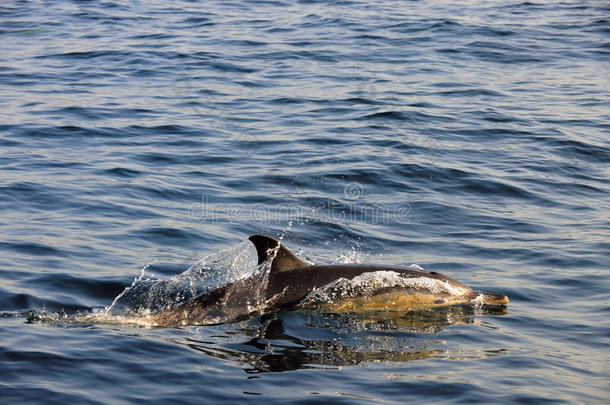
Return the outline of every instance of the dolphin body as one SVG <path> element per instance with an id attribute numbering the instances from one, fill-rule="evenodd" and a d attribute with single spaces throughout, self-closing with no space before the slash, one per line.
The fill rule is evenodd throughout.
<path id="1" fill-rule="evenodd" d="M 269 273 L 255 275 L 211 291 L 173 308 L 145 316 L 142 320 L 153 326 L 193 325 L 214 324 L 232 321 L 256 311 L 262 311 L 293 306 L 322 291 L 326 292 L 319 301 L 329 310 L 336 312 L 347 311 L 402 311 L 475 302 L 490 305 L 505 305 L 510 301 L 506 295 L 478 292 L 444 274 L 405 267 L 382 265 L 357 264 L 313 265 L 300 259 L 277 240 L 264 235 L 254 235 L 249 238 L 257 250 L 259 266 L 272 261 Z M 359 291 L 353 288 L 354 284 L 374 287 Z M 315 304 L 316 299 L 310 301 Z"/>

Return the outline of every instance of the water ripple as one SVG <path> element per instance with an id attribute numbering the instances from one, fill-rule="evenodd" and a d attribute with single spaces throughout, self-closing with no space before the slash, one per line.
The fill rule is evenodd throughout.
<path id="1" fill-rule="evenodd" d="M 609 7 L 602 1 L 459 3 L 331 1 L 196 2 L 58 0 L 51 5 L 37 1 L 1 3 L 0 130 L 0 320 L 1 395 L 5 402 L 100 403 L 160 401 L 234 403 L 240 400 L 299 402 L 603 402 L 607 396 L 607 341 L 610 192 L 607 165 L 610 160 L 608 101 Z M 293 310 L 206 328 L 145 329 L 87 322 L 136 278 L 172 277 L 207 254 L 226 249 L 254 232 L 277 236 L 319 263 L 346 260 L 420 266 L 448 274 L 478 288 L 492 287 L 511 297 L 505 314 L 453 311 L 406 315 L 398 322 Z"/>

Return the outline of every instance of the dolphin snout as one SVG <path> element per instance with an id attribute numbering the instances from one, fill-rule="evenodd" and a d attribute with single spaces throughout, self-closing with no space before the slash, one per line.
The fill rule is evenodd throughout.
<path id="1" fill-rule="evenodd" d="M 505 305 L 509 303 L 509 299 L 506 295 L 494 293 L 479 293 L 483 298 L 484 303 L 490 305 Z"/>

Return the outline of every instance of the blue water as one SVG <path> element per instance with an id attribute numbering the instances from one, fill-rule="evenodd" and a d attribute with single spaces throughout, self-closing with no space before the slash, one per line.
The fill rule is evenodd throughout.
<path id="1" fill-rule="evenodd" d="M 3 403 L 137 403 L 141 402 L 204 403 L 371 403 L 605 403 L 610 395 L 610 235 L 610 8 L 606 1 L 467 2 L 423 1 L 205 1 L 4 1 L 0 7 L 0 396 Z M 161 279 L 182 273 L 200 258 L 237 245 L 256 232 L 282 238 L 287 246 L 320 263 L 341 259 L 399 265 L 416 264 L 451 276 L 471 286 L 510 296 L 506 313 L 485 313 L 457 308 L 403 317 L 399 322 L 294 310 L 253 317 L 226 325 L 151 329 L 112 324 L 62 321 L 63 314 L 88 313 L 107 307 L 146 267 L 144 278 Z"/>

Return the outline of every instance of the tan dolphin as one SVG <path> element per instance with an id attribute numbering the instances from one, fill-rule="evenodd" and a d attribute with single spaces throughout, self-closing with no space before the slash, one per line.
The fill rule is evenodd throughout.
<path id="1" fill-rule="evenodd" d="M 259 265 L 271 261 L 271 268 L 266 279 L 256 276 L 240 280 L 212 291 L 171 309 L 145 316 L 143 320 L 155 326 L 185 325 L 223 323 L 257 311 L 261 312 L 301 304 L 317 306 L 322 305 L 330 311 L 406 311 L 434 307 L 470 303 L 493 305 L 505 305 L 510 301 L 506 295 L 479 292 L 443 274 L 405 267 L 384 265 L 356 264 L 313 265 L 300 259 L 277 240 L 264 235 L 253 235 L 249 239 L 256 247 Z M 266 283 L 266 288 L 261 289 L 261 282 Z"/>

